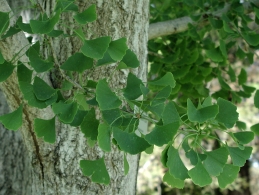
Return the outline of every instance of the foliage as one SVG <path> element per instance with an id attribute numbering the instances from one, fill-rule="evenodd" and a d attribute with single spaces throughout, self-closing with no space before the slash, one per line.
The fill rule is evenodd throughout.
<path id="1" fill-rule="evenodd" d="M 124 154 L 124 166 L 126 175 L 130 168 L 125 154 L 138 154 L 143 151 L 149 150 L 154 146 L 166 146 L 161 157 L 161 161 L 169 170 L 162 179 L 173 187 L 183 188 L 185 180 L 189 178 L 197 185 L 202 186 L 209 185 L 212 181 L 212 177 L 217 178 L 221 188 L 234 181 L 239 171 L 252 152 L 252 147 L 244 146 L 253 140 L 254 133 L 258 134 L 258 125 L 253 126 L 251 131 L 242 131 L 235 133 L 230 129 L 239 124 L 235 103 L 240 102 L 242 97 L 249 97 L 255 89 L 246 85 L 247 75 L 243 68 L 237 77 L 235 71 L 227 59 L 227 55 L 230 49 L 235 49 L 240 60 L 246 58 L 252 63 L 253 51 L 258 45 L 258 35 L 253 33 L 247 26 L 248 18 L 240 10 L 242 6 L 234 0 L 232 10 L 220 18 L 210 14 L 205 17 L 205 13 L 219 9 L 224 5 L 222 1 L 207 1 L 213 5 L 207 7 L 205 1 L 167 1 L 160 5 L 158 0 L 151 3 L 152 22 L 189 15 L 196 21 L 209 22 L 207 26 L 201 29 L 197 26 L 189 25 L 189 30 L 176 36 L 161 37 L 149 42 L 149 50 L 157 55 L 150 55 L 151 69 L 149 75 L 156 78 L 148 81 L 147 86 L 133 74 L 129 73 L 125 89 L 112 89 L 109 85 L 109 78 L 96 81 L 89 80 L 84 84 L 71 81 L 72 77 L 65 77 L 65 81 L 62 89 L 50 87 L 44 80 L 44 74 L 51 70 L 55 64 L 55 51 L 45 60 L 40 54 L 40 42 L 33 44 L 26 53 L 30 61 L 27 66 L 20 62 L 16 65 L 14 61 L 6 61 L 0 54 L 0 82 L 4 81 L 12 74 L 16 74 L 23 98 L 21 106 L 12 113 L 0 117 L 0 121 L 11 130 L 17 130 L 22 124 L 23 104 L 42 109 L 50 106 L 54 113 L 55 117 L 47 120 L 38 118 L 34 119 L 34 129 L 38 137 L 44 137 L 44 141 L 53 144 L 56 138 L 55 129 L 55 122 L 59 122 L 80 128 L 89 143 L 97 142 L 99 146 L 104 152 L 104 156 L 99 159 L 80 160 L 80 166 L 84 175 L 90 177 L 93 182 L 109 184 L 110 178 L 105 165 L 105 152 L 111 152 L 111 144 L 116 145 Z M 28 25 L 23 23 L 18 18 L 16 28 L 25 32 L 37 34 L 44 34 L 50 41 L 54 37 L 67 36 L 62 30 L 53 30 L 63 12 L 72 12 L 79 28 L 75 30 L 74 36 L 81 40 L 83 45 L 79 51 L 73 54 L 59 67 L 60 71 L 65 71 L 67 75 L 77 74 L 81 77 L 84 72 L 95 67 L 115 63 L 118 71 L 122 69 L 130 69 L 139 67 L 139 62 L 134 52 L 127 47 L 125 38 L 114 40 L 108 36 L 100 37 L 90 40 L 85 40 L 81 25 L 95 21 L 97 17 L 94 4 L 79 14 L 77 5 L 71 0 L 57 2 L 55 12 L 51 16 L 41 13 L 40 17 L 31 21 Z M 4 39 L 14 34 L 8 30 L 9 20 L 9 14 L 0 12 L 0 18 L 2 22 L 0 26 L 1 38 Z M 221 89 L 210 96 L 205 84 L 215 77 L 220 82 Z M 147 120 L 155 125 L 153 129 L 146 134 L 138 130 L 139 120 Z M 205 147 L 203 140 L 218 140 L 220 147 L 209 152 Z M 235 142 L 235 146 L 229 146 L 227 142 L 220 140 L 217 131 L 228 134 Z M 66 99 L 61 95 L 64 90 L 73 90 L 72 85 L 81 87 L 73 92 L 74 96 Z M 179 152 L 184 152 L 193 168 L 188 168 L 181 158 Z M 240 38 L 250 48 L 248 52 L 244 52 L 242 47 L 235 43 Z M 176 136 L 183 134 L 183 141 L 178 145 L 174 143 Z M 100 109 L 102 118 L 97 121 L 95 111 L 96 107 Z M 237 91 L 230 87 L 229 82 L 235 82 L 239 87 Z M 258 106 L 258 90 L 255 97 L 255 106 Z M 122 107 L 122 102 L 127 102 L 130 107 Z M 180 7 L 182 12 L 171 10 Z M 214 36 L 218 37 L 218 41 L 214 41 Z"/>

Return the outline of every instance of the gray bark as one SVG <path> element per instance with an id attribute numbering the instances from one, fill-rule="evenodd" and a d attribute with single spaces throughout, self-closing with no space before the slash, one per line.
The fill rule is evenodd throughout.
<path id="1" fill-rule="evenodd" d="M 25 105 L 23 125 L 21 129 L 21 132 L 27 151 L 26 157 L 32 169 L 29 176 L 21 173 L 22 179 L 30 177 L 26 184 L 14 183 L 19 187 L 24 184 L 30 190 L 20 194 L 34 195 L 41 194 L 85 194 L 89 195 L 100 194 L 127 194 L 132 195 L 136 193 L 136 181 L 139 155 L 127 156 L 130 166 L 130 170 L 128 175 L 124 177 L 123 162 L 123 153 L 114 147 L 110 153 L 104 153 L 95 145 L 92 149 L 87 145 L 87 141 L 79 129 L 58 123 L 56 123 L 56 132 L 57 138 L 55 144 L 49 144 L 36 137 L 33 128 L 33 121 L 35 117 L 46 119 L 50 119 L 52 115 L 49 108 L 42 110 L 36 110 Z M 147 53 L 146 46 L 148 38 L 148 12 L 149 2 L 136 0 L 112 1 L 93 0 L 91 1 L 82 0 L 78 2 L 81 11 L 93 3 L 97 5 L 98 19 L 97 21 L 86 26 L 85 31 L 86 38 L 93 38 L 101 36 L 110 35 L 113 40 L 123 37 L 127 37 L 129 46 L 137 55 L 142 66 L 133 72 L 144 81 L 146 80 L 146 55 Z M 104 156 L 107 168 L 111 178 L 111 183 L 107 186 L 92 183 L 89 178 L 83 176 L 79 166 L 79 161 L 83 159 L 94 160 Z M 58 62 L 61 64 L 66 60 L 68 56 L 79 50 L 81 45 L 77 38 L 66 38 L 62 39 L 55 39 L 53 45 Z M 7 81 L 1 84 L 1 88 L 8 98 L 8 103 L 12 109 L 17 108 L 20 103 L 21 96 L 14 73 Z M 0 49 L 6 59 L 10 59 L 20 49 L 27 44 L 24 35 L 18 34 L 0 43 Z M 97 80 L 101 78 L 109 77 L 114 70 L 114 65 L 107 67 L 102 67 L 87 73 L 88 78 Z M 121 72 L 117 71 L 112 77 L 111 86 L 117 88 L 124 86 L 126 81 L 127 71 Z M 53 86 L 59 86 L 61 76 L 57 71 L 53 71 L 46 79 L 52 82 Z M 42 6 L 49 14 L 54 8 L 54 0 L 42 2 Z M 70 16 L 64 14 L 61 19 L 64 22 L 68 22 L 71 28 L 75 27 L 74 22 Z M 48 46 L 43 46 L 42 51 L 45 53 L 50 50 Z M 24 57 L 21 61 L 25 62 L 28 60 Z M 66 33 L 71 34 L 72 30 Z"/>

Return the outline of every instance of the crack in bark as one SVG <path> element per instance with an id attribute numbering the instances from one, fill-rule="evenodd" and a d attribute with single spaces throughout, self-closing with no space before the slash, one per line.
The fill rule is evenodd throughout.
<path id="1" fill-rule="evenodd" d="M 23 113 L 25 114 L 25 118 L 28 123 L 28 128 L 29 132 L 31 135 L 33 140 L 33 144 L 35 147 L 35 153 L 40 165 L 42 184 L 43 190 L 44 188 L 44 168 L 43 161 L 42 157 L 40 153 L 40 148 L 36 137 L 34 132 L 33 131 L 33 125 L 30 119 L 29 114 L 27 110 L 28 109 L 24 109 Z"/>

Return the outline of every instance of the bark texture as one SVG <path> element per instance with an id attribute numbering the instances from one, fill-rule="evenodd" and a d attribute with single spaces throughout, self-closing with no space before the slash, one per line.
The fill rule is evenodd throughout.
<path id="1" fill-rule="evenodd" d="M 27 157 L 29 162 L 32 166 L 31 176 L 28 185 L 30 192 L 26 191 L 28 195 L 47 194 L 80 194 L 95 195 L 108 194 L 133 195 L 136 191 L 136 181 L 138 165 L 138 155 L 131 156 L 127 156 L 130 166 L 130 170 L 128 175 L 124 177 L 123 162 L 123 153 L 114 147 L 110 153 L 104 153 L 96 146 L 91 148 L 87 145 L 87 141 L 79 129 L 58 123 L 56 123 L 56 134 L 57 138 L 55 144 L 48 144 L 37 138 L 33 129 L 33 121 L 35 117 L 45 119 L 49 119 L 53 117 L 49 109 L 40 110 L 32 109 L 25 105 L 24 112 L 24 119 L 21 131 L 28 153 Z M 97 8 L 98 21 L 86 26 L 84 30 L 86 38 L 94 38 L 107 35 L 111 36 L 113 40 L 123 37 L 128 37 L 128 46 L 136 53 L 141 64 L 140 68 L 133 71 L 138 77 L 145 81 L 146 79 L 146 55 L 147 53 L 146 46 L 148 38 L 148 11 L 149 1 L 127 0 L 115 0 L 111 1 L 97 0 L 88 1 L 86 0 L 75 1 L 79 4 L 80 12 L 92 4 L 96 4 Z M 111 178 L 111 183 L 107 186 L 92 183 L 89 178 L 83 176 L 79 166 L 79 161 L 83 159 L 96 160 L 104 155 L 107 168 Z M 61 64 L 72 54 L 80 50 L 81 44 L 78 38 L 61 38 L 53 40 L 53 46 L 58 63 L 57 66 Z M 127 71 L 118 71 L 113 74 L 115 67 L 110 65 L 109 67 L 102 67 L 88 72 L 86 77 L 97 80 L 101 78 L 106 78 L 111 76 L 110 81 L 112 87 L 117 88 L 124 86 L 126 81 Z M 9 59 L 23 47 L 27 44 L 25 37 L 21 33 L 0 43 L 0 49 L 6 59 Z M 8 98 L 9 105 L 13 108 L 17 108 L 20 103 L 21 95 L 19 91 L 15 75 L 14 74 L 0 86 Z M 60 86 L 62 78 L 58 70 L 53 72 L 45 79 L 50 81 L 55 86 Z M 68 15 L 64 14 L 61 19 L 63 23 L 70 26 L 71 30 L 65 33 L 69 34 L 73 33 L 72 29 L 77 27 L 70 14 Z M 54 8 L 55 0 L 41 1 L 41 6 L 49 14 Z M 51 51 L 50 46 L 46 44 L 41 51 L 46 54 Z M 28 177 L 28 175 L 22 175 L 22 177 Z M 25 62 L 27 58 L 21 60 Z"/>

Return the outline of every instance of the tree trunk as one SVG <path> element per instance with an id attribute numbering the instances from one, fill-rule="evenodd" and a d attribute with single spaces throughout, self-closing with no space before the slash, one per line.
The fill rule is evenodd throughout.
<path id="1" fill-rule="evenodd" d="M 111 153 L 103 153 L 97 146 L 89 147 L 85 138 L 79 129 L 62 124 L 56 121 L 56 140 L 55 144 L 49 144 L 36 137 L 33 128 L 33 121 L 35 117 L 46 119 L 50 119 L 52 115 L 49 108 L 42 110 L 36 110 L 24 105 L 24 118 L 23 125 L 21 129 L 22 136 L 28 152 L 27 158 L 32 167 L 31 176 L 23 174 L 22 178 L 30 178 L 26 184 L 30 191 L 26 193 L 34 195 L 41 194 L 85 194 L 89 195 L 100 194 L 127 194 L 131 195 L 136 193 L 136 181 L 139 155 L 127 156 L 130 166 L 130 170 L 128 175 L 124 177 L 123 162 L 123 153 L 113 146 Z M 128 37 L 128 45 L 137 55 L 141 65 L 134 73 L 145 82 L 146 78 L 146 56 L 147 52 L 146 48 L 148 37 L 148 16 L 149 1 L 128 0 L 118 1 L 109 1 L 95 0 L 89 1 L 83 0 L 78 1 L 80 12 L 92 4 L 96 4 L 97 10 L 98 20 L 95 22 L 86 26 L 84 30 L 87 38 L 94 38 L 107 35 L 111 36 L 113 40 L 123 37 Z M 92 160 L 96 160 L 104 155 L 107 169 L 111 178 L 111 182 L 108 186 L 92 183 L 89 178 L 83 176 L 79 166 L 79 161 L 83 159 Z M 81 44 L 77 38 L 59 38 L 54 40 L 54 49 L 60 65 L 72 54 L 80 50 Z M 8 98 L 8 102 L 11 108 L 17 108 L 21 101 L 20 100 L 21 95 L 19 91 L 15 75 L 13 74 L 7 81 L 1 84 L 1 88 Z M 20 34 L 0 43 L 0 49 L 6 59 L 9 59 L 27 43 L 17 45 L 17 41 L 21 39 L 22 35 Z M 110 66 L 99 68 L 87 73 L 87 77 L 96 80 L 110 76 L 116 67 Z M 116 71 L 112 78 L 111 85 L 114 89 L 125 85 L 127 72 Z M 54 71 L 46 78 L 55 86 L 59 86 L 60 82 L 58 73 Z M 49 0 L 42 3 L 42 7 L 49 13 L 54 10 L 55 0 Z M 65 14 L 61 18 L 61 22 L 69 24 L 71 29 L 75 27 L 72 17 Z M 42 52 L 47 53 L 48 47 L 43 46 Z M 70 30 L 67 34 L 72 34 L 72 30 Z"/>

